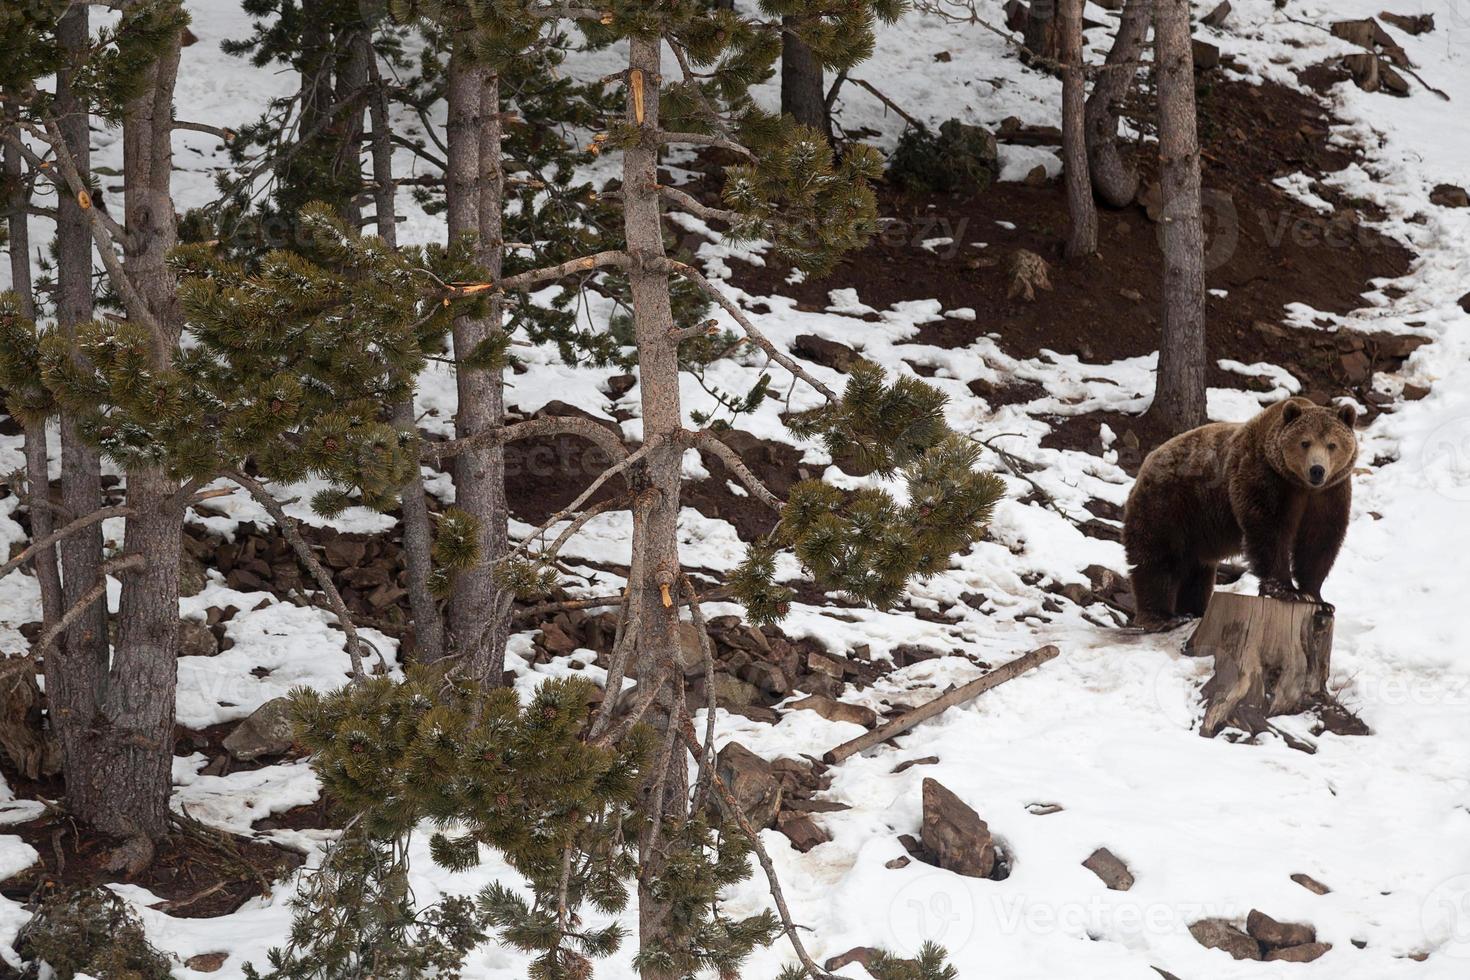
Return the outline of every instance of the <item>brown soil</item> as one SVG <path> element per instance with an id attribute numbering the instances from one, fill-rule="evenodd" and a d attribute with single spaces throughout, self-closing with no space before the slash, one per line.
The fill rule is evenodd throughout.
<path id="1" fill-rule="evenodd" d="M 65 815 L 49 815 L 5 829 L 35 847 L 41 859 L 31 868 L 0 883 L 0 893 L 14 900 L 26 901 L 40 889 L 81 887 L 123 881 L 145 887 L 164 901 L 155 907 L 177 917 L 202 918 L 230 914 L 252 897 L 268 894 L 270 884 L 303 864 L 301 855 L 267 843 L 247 840 L 193 826 L 190 831 L 177 831 L 160 843 L 153 863 L 137 877 L 125 878 L 106 867 L 114 849 L 121 843 L 89 831 Z"/>

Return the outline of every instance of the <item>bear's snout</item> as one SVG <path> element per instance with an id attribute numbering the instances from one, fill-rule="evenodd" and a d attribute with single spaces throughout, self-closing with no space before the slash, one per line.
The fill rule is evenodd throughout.
<path id="1" fill-rule="evenodd" d="M 1320 465 L 1312 465 L 1309 471 L 1309 478 L 1312 485 L 1319 486 L 1324 482 L 1326 474 L 1326 470 L 1324 466 Z"/>

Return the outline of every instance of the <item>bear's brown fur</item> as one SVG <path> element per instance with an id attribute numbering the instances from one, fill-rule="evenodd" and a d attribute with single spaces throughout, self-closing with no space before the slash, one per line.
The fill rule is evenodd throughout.
<path id="1" fill-rule="evenodd" d="M 1351 405 L 1324 409 L 1303 398 L 1292 398 L 1269 407 L 1247 423 L 1212 423 L 1178 435 L 1147 456 L 1125 506 L 1123 541 L 1132 572 L 1136 624 L 1148 628 L 1166 627 L 1181 618 L 1202 616 L 1213 590 L 1219 561 L 1243 553 L 1261 582 L 1261 594 L 1285 598 L 1304 597 L 1321 602 L 1321 588 L 1344 539 L 1351 504 L 1351 476 L 1357 450 L 1353 427 L 1357 413 Z"/>

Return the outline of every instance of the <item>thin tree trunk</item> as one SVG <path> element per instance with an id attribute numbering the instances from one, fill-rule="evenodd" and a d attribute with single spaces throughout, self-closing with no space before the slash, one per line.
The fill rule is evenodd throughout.
<path id="1" fill-rule="evenodd" d="M 1124 208 L 1134 201 L 1140 188 L 1137 168 L 1124 160 L 1118 143 L 1118 123 L 1122 105 L 1134 84 L 1137 72 L 1136 65 L 1145 47 L 1151 19 L 1152 7 L 1150 0 L 1127 0 L 1120 19 L 1118 32 L 1105 60 L 1105 70 L 1098 76 L 1086 106 L 1087 150 L 1095 194 L 1108 207 Z"/>
<path id="2" fill-rule="evenodd" d="M 493 684 L 501 683 L 509 608 L 502 605 L 494 579 L 494 563 L 505 554 L 506 527 L 504 453 L 501 446 L 478 445 L 455 458 L 456 505 L 478 523 L 479 560 L 474 567 L 456 574 L 448 607 L 448 643 L 451 651 L 464 659 L 477 676 Z M 470 233 L 478 238 L 478 257 L 487 276 L 498 279 L 503 253 L 500 229 L 501 179 L 498 85 L 482 67 L 471 64 L 467 51 L 457 48 L 451 55 L 448 76 L 448 170 L 446 177 L 449 235 L 454 240 Z M 498 303 L 487 320 L 460 318 L 454 323 L 453 334 L 457 371 L 456 437 L 463 439 L 498 425 L 503 415 L 503 383 L 498 375 L 463 364 L 481 343 L 500 329 Z"/>
<path id="3" fill-rule="evenodd" d="M 360 100 L 344 110 L 340 133 L 336 141 L 338 157 L 333 164 L 342 173 L 347 189 L 342 205 L 343 218 L 350 227 L 360 230 L 364 224 L 359 194 L 362 181 L 362 169 L 359 149 L 363 134 L 364 104 Z M 344 51 L 339 58 L 341 66 L 336 75 L 334 102 L 342 102 L 367 89 L 370 81 L 368 62 L 360 48 L 359 38 L 366 38 L 365 30 L 353 27 L 346 38 L 336 45 Z M 372 55 L 370 43 L 367 54 Z"/>
<path id="4" fill-rule="evenodd" d="M 1064 162 L 1071 228 L 1066 253 L 1070 258 L 1094 254 L 1097 250 L 1097 213 L 1093 197 L 1085 134 L 1085 80 L 1083 72 L 1083 43 L 1082 20 L 1084 0 L 1064 0 L 1061 21 L 1061 33 L 1063 53 L 1063 140 Z"/>
<path id="5" fill-rule="evenodd" d="M 442 618 L 430 587 L 432 572 L 432 533 L 421 467 L 415 463 L 408 479 L 400 489 L 403 535 L 402 545 L 414 634 L 416 658 L 424 664 L 441 658 L 444 653 L 444 630 Z M 394 176 L 388 99 L 368 30 L 364 28 L 354 40 L 353 57 L 362 61 L 373 87 L 369 108 L 372 130 L 371 144 L 377 233 L 390 248 L 397 248 L 396 223 L 396 182 Z M 401 432 L 416 435 L 416 416 L 414 400 L 412 395 L 394 407 L 393 423 Z"/>
<path id="6" fill-rule="evenodd" d="M 641 130 L 647 137 L 625 152 L 623 177 L 626 245 L 633 261 L 630 279 L 639 367 L 644 441 L 665 440 L 648 454 L 644 464 L 645 479 L 634 484 L 653 498 L 646 508 L 635 508 L 634 560 L 640 570 L 639 580 L 628 582 L 630 601 L 639 612 L 638 652 L 641 678 L 665 677 L 671 686 L 667 704 L 655 704 L 647 718 L 663 736 L 681 723 L 680 689 L 674 682 L 678 607 L 670 601 L 679 570 L 677 526 L 681 484 L 681 453 L 676 436 L 681 427 L 677 342 L 671 335 L 674 326 L 657 183 L 658 144 L 653 135 L 660 128 L 661 38 L 637 36 L 630 39 L 628 124 Z M 643 945 L 669 941 L 673 929 L 668 904 L 646 886 L 658 874 L 662 859 L 646 834 L 640 842 L 640 940 Z M 665 823 L 684 820 L 689 797 L 686 758 L 682 747 L 670 755 L 666 771 L 652 774 L 654 780 L 662 778 Z M 681 974 L 644 969 L 643 980 L 671 980 Z"/>
<path id="7" fill-rule="evenodd" d="M 781 110 L 783 114 L 792 116 L 796 122 L 811 127 L 831 140 L 831 125 L 827 107 L 823 68 L 811 49 L 793 30 L 800 21 L 800 16 L 785 16 L 783 20 L 783 44 L 781 64 Z"/>
<path id="8" fill-rule="evenodd" d="M 1203 424 L 1206 418 L 1205 368 L 1206 364 L 1205 306 L 1201 178 L 1190 26 L 1190 7 L 1187 0 L 1158 0 L 1155 7 L 1156 57 L 1162 195 L 1163 199 L 1162 244 L 1164 262 L 1163 321 L 1155 400 L 1152 409 L 1175 433 Z"/>
<path id="9" fill-rule="evenodd" d="M 101 709 L 109 666 L 108 612 L 106 602 L 94 602 L 78 615 L 55 650 L 46 658 L 47 698 L 51 723 L 61 745 L 68 810 L 83 815 L 99 803 L 109 778 L 107 762 L 90 732 Z M 57 325 L 78 358 L 75 343 L 78 325 L 93 319 L 93 244 L 89 218 L 73 194 L 59 193 L 57 229 Z M 83 440 L 71 412 L 61 411 L 61 505 L 74 517 L 88 515 L 103 506 L 99 452 Z M 64 608 L 71 609 L 99 580 L 104 559 L 102 525 L 96 524 L 63 540 L 60 545 Z M 59 130 L 84 181 L 90 170 L 90 108 L 71 84 L 69 71 L 58 74 L 56 108 Z M 75 4 L 61 18 L 57 36 L 70 61 L 81 61 L 90 42 L 88 6 Z"/>
<path id="10" fill-rule="evenodd" d="M 30 243 L 28 217 L 29 195 L 23 185 L 23 171 L 20 151 L 8 141 L 4 148 L 4 173 L 11 190 L 8 206 L 9 250 L 13 291 L 17 297 L 22 315 L 34 322 L 36 315 L 30 260 Z M 50 507 L 49 450 L 47 427 L 44 420 L 25 422 L 24 436 L 28 509 L 32 539 L 39 541 L 52 533 L 54 522 Z M 48 548 L 35 557 L 34 566 L 40 591 L 43 623 L 47 629 L 58 620 L 64 609 L 55 548 Z"/>
<path id="11" fill-rule="evenodd" d="M 127 854 L 134 869 L 152 859 L 151 843 L 167 833 L 176 691 L 179 612 L 179 560 L 184 506 L 175 499 L 179 486 L 162 467 L 137 465 L 127 471 L 127 496 L 134 513 L 127 521 L 124 552 L 146 556 L 148 561 L 122 581 L 117 645 L 103 703 L 103 722 L 96 736 L 111 765 L 98 798 L 84 816 L 103 831 L 130 838 Z M 156 371 L 171 368 L 181 324 L 175 279 L 165 260 L 176 239 L 176 218 L 171 192 L 173 97 L 179 61 L 179 35 L 164 43 L 156 61 L 147 69 L 141 94 L 125 106 L 123 114 L 124 174 L 127 239 L 125 270 L 154 322 L 152 362 Z"/>

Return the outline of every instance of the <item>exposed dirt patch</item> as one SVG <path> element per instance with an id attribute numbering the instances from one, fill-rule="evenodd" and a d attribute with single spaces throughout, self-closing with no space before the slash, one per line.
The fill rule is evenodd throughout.
<path id="1" fill-rule="evenodd" d="M 80 826 L 69 817 L 48 815 L 26 823 L 7 827 L 6 832 L 20 836 L 40 853 L 39 863 L 0 884 L 0 893 L 15 900 L 26 900 L 41 887 L 80 887 L 122 881 L 142 886 L 162 898 L 164 904 L 155 907 L 176 917 L 201 918 L 230 914 L 252 897 L 268 894 L 270 883 L 302 865 L 301 855 L 270 844 L 199 829 L 174 833 L 160 843 L 153 863 L 135 878 L 123 878 L 106 867 L 113 850 L 119 843 Z"/>

